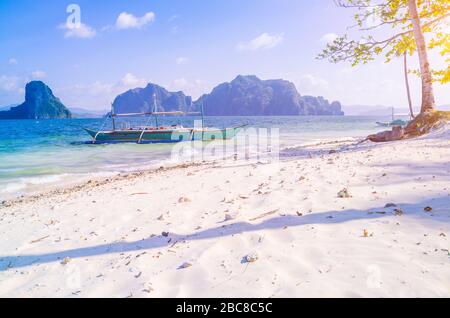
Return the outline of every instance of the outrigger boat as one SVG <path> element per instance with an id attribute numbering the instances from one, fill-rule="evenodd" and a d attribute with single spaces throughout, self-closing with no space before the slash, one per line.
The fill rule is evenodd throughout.
<path id="1" fill-rule="evenodd" d="M 134 142 L 139 144 L 144 143 L 163 143 L 189 141 L 201 140 L 202 141 L 224 140 L 233 138 L 245 125 L 229 128 L 211 128 L 202 126 L 204 122 L 203 113 L 203 106 L 201 112 L 183 112 L 179 111 L 171 112 L 152 112 L 121 114 L 114 114 L 113 110 L 109 116 L 112 120 L 112 130 L 106 131 L 83 128 L 92 138 L 92 143 L 97 144 L 102 143 Z M 202 123 L 201 127 L 187 128 L 181 125 L 163 126 L 159 126 L 158 121 L 158 116 L 162 116 L 173 115 L 177 116 L 190 115 L 200 115 L 202 116 Z M 142 126 L 134 128 L 126 128 L 116 129 L 116 119 L 120 117 L 141 117 L 143 116 L 153 116 L 155 119 L 155 126 Z"/>
<path id="2" fill-rule="evenodd" d="M 409 120 L 397 119 L 395 119 L 395 116 L 407 116 L 410 114 L 395 114 L 394 112 L 394 108 L 392 108 L 392 121 L 390 122 L 376 122 L 377 125 L 382 127 L 386 127 L 401 126 L 403 127 L 409 124 L 410 122 Z"/>

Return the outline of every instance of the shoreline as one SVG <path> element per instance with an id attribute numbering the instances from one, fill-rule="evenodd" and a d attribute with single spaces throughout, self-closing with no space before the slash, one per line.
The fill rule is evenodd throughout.
<path id="1" fill-rule="evenodd" d="M 169 171 L 177 169 L 187 169 L 185 168 L 200 166 L 213 164 L 212 162 L 198 163 L 184 163 L 159 167 L 154 169 L 148 169 L 132 171 L 128 173 L 115 173 L 109 177 L 99 177 L 90 179 L 87 181 L 76 182 L 72 185 L 61 186 L 61 189 L 50 189 L 52 188 L 56 188 L 60 187 L 57 185 L 50 186 L 50 188 L 41 192 L 29 194 L 25 194 L 9 199 L 3 200 L 0 204 L 0 209 L 14 206 L 20 204 L 34 202 L 42 198 L 51 198 L 55 196 L 88 190 L 97 187 L 115 183 L 126 180 L 131 180 L 145 176 Z"/>
<path id="2" fill-rule="evenodd" d="M 180 163 L 170 163 L 165 165 L 161 165 L 157 168 L 158 164 L 154 164 L 155 167 L 150 168 L 148 167 L 143 169 L 135 167 L 126 172 L 103 172 L 111 174 L 107 176 L 99 176 L 89 177 L 87 172 L 83 177 L 78 180 L 51 184 L 43 184 L 46 190 L 22 194 L 11 195 L 11 197 L 0 200 L 0 210 L 4 207 L 9 207 L 12 205 L 20 203 L 34 201 L 40 198 L 54 195 L 67 194 L 71 192 L 83 191 L 93 185 L 95 182 L 96 186 L 103 185 L 126 179 L 130 177 L 135 178 L 145 175 L 178 169 L 188 168 L 192 166 L 209 165 L 214 165 L 222 159 L 209 159 L 201 162 L 195 161 Z M 280 151 L 280 156 L 286 160 L 290 158 L 303 156 L 306 152 L 323 150 L 323 147 L 332 146 L 336 147 L 343 144 L 347 145 L 358 144 L 358 140 L 364 140 L 358 137 L 343 137 L 338 139 L 318 139 L 313 142 L 307 142 L 297 145 L 287 146 Z M 302 154 L 296 152 L 289 154 L 290 151 L 295 151 L 299 149 Z M 48 175 L 51 176 L 60 176 L 58 175 Z M 39 178 L 37 175 L 35 178 Z M 86 181 L 83 179 L 89 179 Z"/>
<path id="3" fill-rule="evenodd" d="M 106 177 L 123 172 L 130 172 L 156 168 L 162 165 L 171 164 L 171 162 L 164 162 L 166 158 L 170 158 L 170 147 L 165 145 L 142 145 L 138 147 L 132 144 L 122 144 L 94 147 L 83 142 L 88 134 L 72 125 L 61 131 L 57 141 L 38 135 L 39 130 L 51 129 L 51 123 L 43 123 L 34 128 L 39 138 L 25 142 L 26 138 L 18 140 L 5 141 L 12 142 L 11 147 L 5 148 L 5 152 L 0 155 L 0 202 L 24 195 L 34 194 L 49 186 L 56 187 L 60 185 L 64 186 L 68 183 L 77 183 L 89 178 Z M 362 137 L 375 132 L 377 128 L 372 120 L 347 118 L 339 119 L 335 117 L 329 119 L 319 118 L 277 119 L 269 117 L 252 121 L 254 128 L 270 129 L 275 128 L 280 131 L 280 148 L 289 147 L 296 147 L 322 140 L 343 139 L 356 136 Z M 233 119 L 229 126 L 244 119 Z M 210 124 L 217 124 L 219 120 L 213 120 Z"/>
<path id="4" fill-rule="evenodd" d="M 427 137 L 390 143 L 378 144 L 345 141 L 312 145 L 301 150 L 296 147 L 283 150 L 290 154 L 276 163 L 214 162 L 200 162 L 118 175 L 24 198 L 0 208 L 0 296 L 41 297 L 283 297 L 450 297 L 449 241 L 450 231 L 450 164 L 449 127 Z"/>

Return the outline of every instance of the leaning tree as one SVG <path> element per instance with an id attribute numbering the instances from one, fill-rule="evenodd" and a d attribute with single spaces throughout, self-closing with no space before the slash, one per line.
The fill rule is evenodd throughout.
<path id="1" fill-rule="evenodd" d="M 436 116 L 433 111 L 435 107 L 435 99 L 433 89 L 433 82 L 438 81 L 443 84 L 450 81 L 450 36 L 448 32 L 450 13 L 450 0 L 334 0 L 337 6 L 356 10 L 354 17 L 356 24 L 348 29 L 349 33 L 355 29 L 363 35 L 357 40 L 353 39 L 347 34 L 338 37 L 328 45 L 318 57 L 320 59 L 327 59 L 334 63 L 348 61 L 354 66 L 367 63 L 382 55 L 388 63 L 394 58 L 409 55 L 418 54 L 420 69 L 414 72 L 420 76 L 422 84 L 422 100 L 420 114 L 407 128 L 411 132 L 426 124 L 426 122 L 435 120 Z M 444 59 L 447 66 L 443 69 L 432 69 L 429 61 L 428 50 L 437 49 Z"/>

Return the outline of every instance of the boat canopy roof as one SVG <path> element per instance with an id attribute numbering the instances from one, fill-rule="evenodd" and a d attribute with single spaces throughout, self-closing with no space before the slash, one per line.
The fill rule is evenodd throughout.
<path id="1" fill-rule="evenodd" d="M 186 112 L 178 111 L 175 111 L 171 112 L 151 112 L 133 113 L 113 114 L 111 114 L 111 117 L 129 117 L 148 116 L 153 115 L 157 116 L 162 115 L 200 115 L 203 113 L 199 112 Z"/>

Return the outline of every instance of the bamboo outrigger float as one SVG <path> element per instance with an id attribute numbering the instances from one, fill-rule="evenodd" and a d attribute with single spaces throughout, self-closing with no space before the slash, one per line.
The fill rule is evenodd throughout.
<path id="1" fill-rule="evenodd" d="M 84 130 L 93 138 L 92 143 L 97 144 L 102 143 L 134 142 L 139 144 L 144 143 L 164 143 L 201 140 L 201 141 L 224 140 L 233 138 L 244 125 L 231 128 L 222 128 L 224 129 L 204 127 L 204 117 L 203 106 L 200 112 L 183 112 L 179 111 L 169 112 L 156 112 L 156 102 L 154 107 L 155 111 L 151 112 L 120 114 L 115 114 L 112 107 L 111 115 L 109 116 L 112 120 L 112 130 L 107 131 L 87 129 Z M 187 128 L 181 125 L 163 126 L 159 126 L 158 121 L 158 116 L 165 116 L 167 115 L 183 116 L 186 115 L 201 115 L 202 119 L 202 123 L 201 127 Z M 155 126 L 143 126 L 135 128 L 129 128 L 117 129 L 115 119 L 122 117 L 141 117 L 144 116 L 151 116 L 155 118 Z"/>

